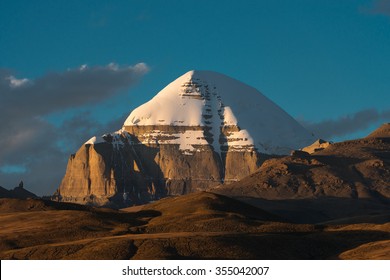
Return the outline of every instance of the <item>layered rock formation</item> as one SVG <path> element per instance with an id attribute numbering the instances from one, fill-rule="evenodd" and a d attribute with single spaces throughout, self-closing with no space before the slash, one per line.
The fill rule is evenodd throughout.
<path id="1" fill-rule="evenodd" d="M 269 155 L 287 154 L 292 150 L 306 146 L 314 141 L 313 136 L 309 133 L 284 111 L 255 89 L 229 77 L 217 73 L 205 71 L 190 71 L 177 79 L 166 87 L 151 100 L 133 111 L 126 120 L 121 130 L 98 137 L 93 137 L 88 141 L 70 158 L 65 176 L 56 194 L 58 200 L 102 205 L 110 203 L 121 204 L 124 200 L 131 204 L 154 200 L 170 194 L 182 194 L 204 190 L 213 186 L 234 182 L 254 172 Z"/>

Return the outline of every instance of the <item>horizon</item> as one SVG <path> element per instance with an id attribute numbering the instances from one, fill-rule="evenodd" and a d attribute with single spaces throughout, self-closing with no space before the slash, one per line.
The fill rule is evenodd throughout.
<path id="1" fill-rule="evenodd" d="M 69 156 L 91 137 L 120 129 L 127 116 L 136 108 L 149 100 L 167 85 L 190 69 L 203 69 L 224 74 L 255 88 L 279 106 L 310 131 L 320 131 L 325 139 L 337 142 L 364 137 L 381 125 L 390 121 L 390 36 L 390 6 L 387 0 L 330 1 L 321 4 L 303 0 L 295 3 L 261 1 L 247 2 L 172 1 L 167 5 L 161 1 L 135 1 L 107 3 L 103 1 L 68 1 L 64 3 L 17 1 L 4 0 L 0 4 L 0 114 L 2 121 L 0 129 L 0 142 L 3 148 L 0 154 L 0 186 L 10 190 L 23 179 L 27 189 L 38 195 L 52 195 L 57 188 L 64 173 Z"/>

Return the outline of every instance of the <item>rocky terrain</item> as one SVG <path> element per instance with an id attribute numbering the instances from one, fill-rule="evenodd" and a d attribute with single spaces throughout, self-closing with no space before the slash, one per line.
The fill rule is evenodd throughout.
<path id="1" fill-rule="evenodd" d="M 78 151 L 70 157 L 65 175 L 55 195 L 55 200 L 75 203 L 120 207 L 148 202 L 170 195 L 179 195 L 204 190 L 217 185 L 235 182 L 256 171 L 263 161 L 276 154 L 287 154 L 293 149 L 297 149 L 314 142 L 315 138 L 290 116 L 257 90 L 227 76 L 209 71 L 190 71 L 169 84 L 152 99 L 131 112 L 120 131 L 92 138 L 82 145 Z M 124 194 L 127 199 L 123 200 Z"/>
<path id="2" fill-rule="evenodd" d="M 23 188 L 23 183 L 11 191 L 0 188 L 0 259 L 390 259 L 390 124 L 385 124 L 364 138 L 336 143 L 317 140 L 279 107 L 256 90 L 233 79 L 217 73 L 205 71 L 190 71 L 170 84 L 148 102 L 135 109 L 128 117 L 119 131 L 91 138 L 70 158 L 64 178 L 52 200 L 41 200 Z"/>
<path id="3" fill-rule="evenodd" d="M 346 223 L 342 221 L 332 221 L 320 224 L 303 224 L 291 223 L 285 218 L 233 199 L 212 193 L 201 192 L 182 196 L 165 198 L 157 202 L 141 206 L 127 208 L 119 211 L 69 203 L 62 203 L 32 199 L 23 200 L 13 199 L 0 199 L 0 259 L 6 259 L 390 259 L 390 216 L 372 216 L 364 222 Z"/>
<path id="4" fill-rule="evenodd" d="M 266 160 L 257 171 L 237 182 L 212 188 L 212 192 L 202 192 L 163 198 L 152 203 L 117 210 L 37 199 L 0 199 L 0 259 L 7 259 L 390 259 L 390 207 L 389 190 L 390 136 L 388 132 L 389 124 L 385 124 L 366 138 L 323 146 L 324 142 L 312 145 L 309 152 L 295 151 L 289 156 L 282 156 Z"/>
<path id="5" fill-rule="evenodd" d="M 238 182 L 227 185 L 220 185 L 212 190 L 216 192 L 237 198 L 269 210 L 282 212 L 295 221 L 304 222 L 317 222 L 336 218 L 344 216 L 361 215 L 386 212 L 390 207 L 390 135 L 389 130 L 390 124 L 385 124 L 365 138 L 332 144 L 311 154 L 301 151 L 293 152 L 291 156 L 269 159 L 254 173 Z"/>

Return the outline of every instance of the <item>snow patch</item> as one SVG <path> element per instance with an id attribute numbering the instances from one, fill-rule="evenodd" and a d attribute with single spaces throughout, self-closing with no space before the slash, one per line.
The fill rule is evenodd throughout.
<path id="1" fill-rule="evenodd" d="M 93 137 L 89 139 L 89 140 L 84 143 L 85 145 L 88 144 L 92 144 L 105 143 L 106 141 L 101 137 L 93 136 Z"/>
<path id="2" fill-rule="evenodd" d="M 186 132 L 174 135 L 162 132 L 140 135 L 146 142 L 158 144 L 179 144 L 182 151 L 192 152 L 196 151 L 195 145 L 211 145 L 216 152 L 220 153 L 223 147 L 233 151 L 251 150 L 255 148 L 259 151 L 271 154 L 287 154 L 293 149 L 298 149 L 308 145 L 315 140 L 312 135 L 282 109 L 257 90 L 236 80 L 221 74 L 209 71 L 189 71 L 168 85 L 148 102 L 133 110 L 124 123 L 124 129 L 128 126 L 185 126 Z M 203 130 L 191 129 L 191 127 L 201 127 Z M 229 131 L 232 127 L 236 131 Z"/>

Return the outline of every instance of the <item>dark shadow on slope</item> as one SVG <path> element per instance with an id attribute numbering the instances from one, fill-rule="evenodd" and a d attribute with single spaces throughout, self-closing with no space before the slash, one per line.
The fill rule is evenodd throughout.
<path id="1" fill-rule="evenodd" d="M 106 163 L 105 177 L 109 180 L 113 175 L 115 179 L 117 192 L 114 196 L 110 198 L 111 204 L 106 206 L 113 208 L 121 208 L 145 203 L 149 201 L 159 199 L 167 195 L 165 180 L 161 169 L 154 160 L 159 151 L 159 147 L 147 146 L 142 144 L 133 134 L 131 141 L 137 144 L 129 145 L 124 138 L 125 146 L 118 145 L 110 142 L 109 138 L 105 139 L 109 143 L 100 143 L 94 145 L 96 152 L 101 155 Z M 127 195 L 127 200 L 124 199 L 124 191 Z"/>
<path id="2" fill-rule="evenodd" d="M 144 210 L 134 213 L 123 212 L 107 208 L 100 208 L 72 203 L 58 202 L 48 200 L 36 199 L 0 199 L 0 213 L 11 213 L 26 212 L 49 211 L 57 210 L 66 211 L 75 211 L 88 212 L 101 220 L 108 220 L 118 222 L 134 224 L 134 226 L 143 225 L 147 223 L 146 221 L 150 219 L 161 215 L 161 212 L 152 210 Z"/>
<path id="3" fill-rule="evenodd" d="M 339 220 L 343 219 L 346 220 L 353 217 L 356 224 L 361 216 L 361 223 L 372 220 L 372 223 L 377 223 L 390 222 L 385 217 L 389 214 L 390 204 L 390 199 L 388 199 L 378 202 L 378 200 L 361 198 L 357 199 L 343 198 L 328 198 L 306 199 L 276 200 L 268 200 L 259 198 L 247 197 L 234 197 L 237 199 L 274 214 L 282 217 L 294 223 L 325 223 L 334 220 Z M 376 218 L 376 216 L 383 216 L 380 218 Z"/>
<path id="4" fill-rule="evenodd" d="M 315 260 L 338 259 L 341 253 L 350 250 L 367 243 L 390 239 L 390 233 L 378 231 L 360 230 L 358 231 L 324 232 L 306 233 L 273 233 L 251 234 L 234 234 L 228 233 L 215 236 L 205 236 L 175 237 L 156 239 L 150 239 L 136 240 L 135 244 L 138 248 L 137 253 L 132 259 L 239 259 L 243 260 L 250 259 L 279 260 Z"/>
<path id="5" fill-rule="evenodd" d="M 247 251 L 253 258 L 260 259 L 277 259 L 281 260 L 286 259 L 299 259 L 308 260 L 315 259 L 319 260 L 324 259 L 337 259 L 340 254 L 346 251 L 367 243 L 372 242 L 390 239 L 390 233 L 379 231 L 342 231 L 338 232 L 301 233 L 270 233 L 258 235 L 254 234 L 245 237 L 239 236 L 235 238 L 229 237 L 225 238 L 223 245 L 227 248 L 233 244 Z M 231 242 L 235 239 L 234 243 Z"/>
<path id="6" fill-rule="evenodd" d="M 361 230 L 357 231 L 349 231 L 310 233 L 276 233 L 254 234 L 223 234 L 212 236 L 204 236 L 200 235 L 187 237 L 173 236 L 148 239 L 146 235 L 144 239 L 108 239 L 103 242 L 90 242 L 78 245 L 72 244 L 47 246 L 43 245 L 32 248 L 20 248 L 1 253 L 0 258 L 5 259 L 61 259 L 65 258 L 76 259 L 124 259 L 129 257 L 133 259 L 238 259 L 246 260 L 253 259 L 276 260 L 315 260 L 338 259 L 341 253 L 367 243 L 390 239 L 390 233 L 378 231 Z M 364 259 L 364 255 L 360 256 Z"/>

